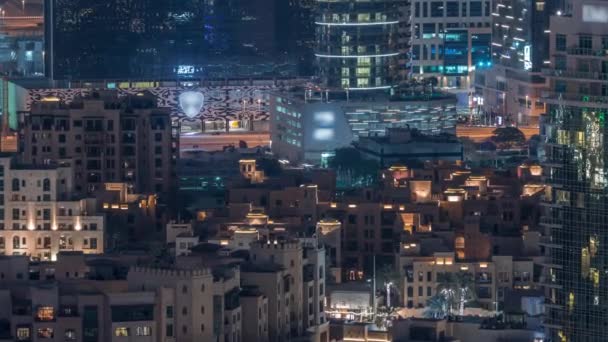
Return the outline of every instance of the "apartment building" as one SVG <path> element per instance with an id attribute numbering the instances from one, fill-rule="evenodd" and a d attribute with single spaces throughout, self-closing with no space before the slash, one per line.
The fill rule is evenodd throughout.
<path id="1" fill-rule="evenodd" d="M 75 191 L 89 193 L 101 188 L 103 183 L 112 182 L 123 182 L 129 184 L 130 191 L 134 193 L 170 193 L 175 187 L 175 165 L 178 154 L 178 129 L 174 129 L 170 116 L 170 109 L 157 107 L 155 96 L 147 92 L 121 97 L 113 90 L 76 98 L 68 104 L 61 102 L 57 97 L 46 97 L 32 104 L 31 111 L 22 118 L 20 131 L 22 140 L 20 146 L 24 161 L 30 163 L 41 163 L 73 160 Z"/>
<path id="2" fill-rule="evenodd" d="M 0 158 L 0 177 L 2 193 L 0 210 L 1 216 L 0 249 L 4 255 L 26 255 L 35 260 L 54 260 L 60 251 L 78 251 L 95 254 L 104 252 L 104 217 L 97 212 L 95 199 L 79 197 L 74 194 L 73 171 L 69 164 L 62 165 L 50 164 L 37 166 L 17 163 L 13 155 L 3 154 Z"/>
<path id="3" fill-rule="evenodd" d="M 503 302 L 507 291 L 513 289 L 531 289 L 535 285 L 533 279 L 534 263 L 532 259 L 517 259 L 510 256 L 494 256 L 488 261 L 471 262 L 458 260 L 453 252 L 437 252 L 430 256 L 414 256 L 420 247 L 414 243 L 403 244 L 400 260 L 401 266 L 405 272 L 404 291 L 403 295 L 405 306 L 409 308 L 422 308 L 427 305 L 427 301 L 437 294 L 442 285 L 442 280 L 447 273 L 457 274 L 462 272 L 471 274 L 474 284 L 470 284 L 475 290 L 477 300 L 482 307 L 488 310 L 497 310 L 496 304 Z"/>
<path id="4" fill-rule="evenodd" d="M 130 269 L 127 280 L 130 291 L 159 291 L 163 289 L 168 289 L 170 298 L 160 310 L 162 317 L 166 319 L 166 324 L 158 328 L 163 330 L 162 336 L 172 337 L 177 341 L 212 341 L 216 332 L 213 318 L 220 319 L 223 324 L 223 317 L 214 317 L 214 290 L 213 275 L 209 269 L 193 269 L 189 270 L 147 268 L 143 267 Z"/>

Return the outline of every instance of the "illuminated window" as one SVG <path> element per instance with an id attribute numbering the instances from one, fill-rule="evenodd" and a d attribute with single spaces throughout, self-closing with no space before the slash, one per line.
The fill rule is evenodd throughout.
<path id="1" fill-rule="evenodd" d="M 567 302 L 568 310 L 571 311 L 572 311 L 574 306 L 575 300 L 575 298 L 574 293 L 570 292 L 568 298 L 568 304 Z"/>
<path id="2" fill-rule="evenodd" d="M 150 336 L 151 334 L 151 329 L 149 326 L 145 326 L 139 327 L 139 325 L 136 329 L 136 335 L 139 336 Z"/>
<path id="3" fill-rule="evenodd" d="M 357 81 L 357 87 L 361 88 L 370 86 L 369 85 L 369 79 L 365 78 L 358 78 Z"/>
<path id="4" fill-rule="evenodd" d="M 589 275 L 590 267 L 590 259 L 589 252 L 588 248 L 582 248 L 581 253 L 581 276 L 586 279 Z"/>
<path id="5" fill-rule="evenodd" d="M 28 341 L 31 339 L 30 328 L 28 327 L 18 327 L 16 330 L 16 340 L 19 341 Z"/>
<path id="6" fill-rule="evenodd" d="M 595 257 L 597 255 L 599 247 L 599 240 L 597 236 L 598 235 L 595 235 L 590 237 L 589 247 L 590 255 L 591 257 Z"/>
<path id="7" fill-rule="evenodd" d="M 38 328 L 37 333 L 37 337 L 40 339 L 50 339 L 54 338 L 54 330 L 51 328 Z"/>
<path id="8" fill-rule="evenodd" d="M 118 337 L 128 337 L 129 335 L 129 328 L 125 327 L 117 327 L 115 330 L 114 335 Z"/>
<path id="9" fill-rule="evenodd" d="M 65 342 L 66 341 L 76 341 L 77 339 L 76 335 L 76 331 L 73 329 L 66 329 L 64 335 Z"/>
<path id="10" fill-rule="evenodd" d="M 50 321 L 54 320 L 54 308 L 50 306 L 42 306 L 38 308 L 37 312 L 36 317 L 38 321 Z"/>

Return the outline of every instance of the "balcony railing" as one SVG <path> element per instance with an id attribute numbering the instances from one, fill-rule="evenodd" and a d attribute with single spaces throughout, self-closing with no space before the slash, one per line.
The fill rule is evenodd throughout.
<path id="1" fill-rule="evenodd" d="M 566 101 L 573 101 L 577 102 L 586 103 L 589 105 L 599 104 L 608 106 L 608 96 L 591 96 L 579 94 L 563 93 L 543 91 L 541 95 L 542 98 L 546 100 L 553 100 L 557 101 L 561 100 Z"/>
<path id="2" fill-rule="evenodd" d="M 542 69 L 542 73 L 546 76 L 553 77 L 569 78 L 576 79 L 596 81 L 601 82 L 608 81 L 608 73 L 594 72 L 586 72 L 569 70 L 549 69 Z"/>
<path id="3" fill-rule="evenodd" d="M 567 49 L 568 54 L 573 55 L 585 56 L 589 56 L 604 57 L 608 55 L 608 49 L 593 49 L 577 47 L 575 46 L 576 47 L 571 47 Z"/>

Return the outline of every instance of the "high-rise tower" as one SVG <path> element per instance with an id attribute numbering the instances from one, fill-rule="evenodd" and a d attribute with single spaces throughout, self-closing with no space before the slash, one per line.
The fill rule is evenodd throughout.
<path id="1" fill-rule="evenodd" d="M 317 45 L 315 54 L 317 58 L 318 75 L 329 88 L 342 88 L 352 90 L 366 90 L 387 89 L 396 84 L 398 75 L 397 67 L 400 53 L 398 38 L 398 31 L 400 20 L 399 11 L 405 0 L 317 0 L 317 15 L 315 20 L 317 37 Z"/>
<path id="2" fill-rule="evenodd" d="M 608 215 L 608 127 L 605 122 L 608 115 L 608 33 L 606 29 L 608 20 L 608 1 L 575 0 L 571 2 L 571 11 L 551 17 L 549 43 L 551 60 L 548 68 L 543 70 L 548 79 L 548 91 L 543 94 L 543 99 L 547 106 L 547 118 L 542 130 L 546 142 L 544 172 L 547 186 L 545 197 L 545 215 L 541 222 L 545 229 L 546 258 L 543 281 L 546 291 L 546 312 L 544 324 L 548 331 L 550 341 L 568 342 L 583 341 L 589 342 L 606 340 L 606 326 L 608 322 Z"/>

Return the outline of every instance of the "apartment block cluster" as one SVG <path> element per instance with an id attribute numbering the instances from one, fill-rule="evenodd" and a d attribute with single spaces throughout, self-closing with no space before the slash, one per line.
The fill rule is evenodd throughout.
<path id="1" fill-rule="evenodd" d="M 336 196 L 335 173 L 324 169 L 304 169 L 285 166 L 276 174 L 269 176 L 259 169 L 255 159 L 242 159 L 239 164 L 241 174 L 229 181 L 226 207 L 219 209 L 201 208 L 197 214 L 206 228 L 206 239 L 193 233 L 192 224 L 176 223 L 168 225 L 167 238 L 177 260 L 195 259 L 199 262 L 200 249 L 248 254 L 252 263 L 260 259 L 260 254 L 253 251 L 261 244 L 270 250 L 295 237 L 305 246 L 317 246 L 316 253 L 324 259 L 325 272 L 319 268 L 319 279 L 325 274 L 325 282 L 311 292 L 326 296 L 326 303 L 311 302 L 309 311 L 325 310 L 326 321 L 337 322 L 355 321 L 364 322 L 372 316 L 372 308 L 388 304 L 393 298 L 382 289 L 385 284 L 379 284 L 375 294 L 370 283 L 374 276 L 374 268 L 395 270 L 401 278 L 398 297 L 409 316 L 423 317 L 428 301 L 438 292 L 443 275 L 467 273 L 472 276 L 479 309 L 486 312 L 515 310 L 530 320 L 531 329 L 519 331 L 529 337 L 535 335 L 541 313 L 538 263 L 542 262 L 542 244 L 539 223 L 540 212 L 539 201 L 546 191 L 541 182 L 542 168 L 538 164 L 527 163 L 510 170 L 468 169 L 460 162 L 428 162 L 416 168 L 393 166 L 377 174 L 378 184 Z M 341 334 L 332 330 L 331 338 L 352 332 L 355 327 L 340 324 Z M 524 298 L 527 305 L 512 305 Z M 242 280 L 248 268 L 241 268 Z M 282 260 L 276 254 L 270 260 Z M 387 341 L 395 337 L 387 333 Z"/>

